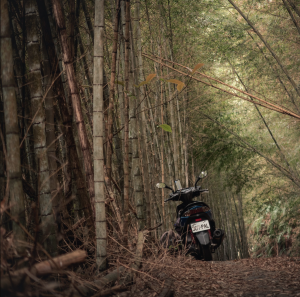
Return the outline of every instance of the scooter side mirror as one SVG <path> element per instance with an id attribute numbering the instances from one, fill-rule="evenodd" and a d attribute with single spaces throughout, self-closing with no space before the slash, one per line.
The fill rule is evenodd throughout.
<path id="1" fill-rule="evenodd" d="M 207 176 L 207 171 L 202 171 L 199 175 L 200 180 L 201 179 Z"/>
<path id="2" fill-rule="evenodd" d="M 174 190 L 170 187 L 164 183 L 158 183 L 157 182 L 156 187 L 160 189 L 165 188 L 166 188 L 172 191 L 173 194 L 174 192 Z"/>
<path id="3" fill-rule="evenodd" d="M 158 183 L 157 182 L 156 187 L 160 189 L 165 188 L 166 188 L 166 184 L 164 183 Z"/>
<path id="4" fill-rule="evenodd" d="M 202 171 L 199 175 L 195 183 L 195 189 L 196 187 L 198 182 L 203 178 L 207 176 L 207 171 Z"/>

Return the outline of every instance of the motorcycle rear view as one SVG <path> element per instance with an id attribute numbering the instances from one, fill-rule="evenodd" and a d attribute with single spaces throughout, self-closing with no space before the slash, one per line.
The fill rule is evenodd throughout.
<path id="1" fill-rule="evenodd" d="M 159 183 L 155 186 L 158 188 L 166 188 L 171 190 L 173 192 L 165 202 L 174 201 L 181 201 L 182 203 L 177 206 L 176 215 L 175 231 L 179 234 L 181 244 L 187 248 L 189 254 L 193 255 L 197 259 L 203 259 L 206 261 L 212 261 L 212 254 L 221 244 L 225 235 L 223 230 L 215 228 L 215 224 L 210 207 L 206 203 L 199 201 L 193 201 L 194 197 L 199 197 L 203 193 L 207 193 L 208 189 L 201 189 L 201 186 L 197 186 L 197 183 L 203 178 L 207 176 L 207 172 L 203 170 L 196 181 L 194 187 L 191 187 L 182 189 L 179 181 L 174 181 L 178 189 L 175 191 L 164 183 Z M 161 244 L 166 245 L 162 241 Z"/>

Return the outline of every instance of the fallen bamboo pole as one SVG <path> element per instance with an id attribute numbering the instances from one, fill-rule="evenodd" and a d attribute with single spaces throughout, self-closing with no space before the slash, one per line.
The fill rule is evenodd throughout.
<path id="1" fill-rule="evenodd" d="M 94 281 L 94 284 L 89 283 L 87 284 L 83 284 L 77 288 L 80 293 L 80 295 L 74 295 L 75 297 L 80 296 L 88 296 L 94 293 L 100 289 L 98 288 L 103 288 L 108 285 L 112 284 L 118 280 L 123 272 L 124 272 L 125 268 L 121 266 L 105 276 L 99 279 Z"/>
<path id="2" fill-rule="evenodd" d="M 117 285 L 119 286 L 115 286 L 111 288 L 104 290 L 101 291 L 92 296 L 93 297 L 107 297 L 113 295 L 114 295 L 119 292 L 122 292 L 127 290 L 129 289 L 125 286 L 123 286 Z"/>
<path id="3" fill-rule="evenodd" d="M 79 263 L 84 261 L 87 255 L 86 251 L 81 250 L 77 250 L 70 253 L 60 256 L 56 257 L 52 259 L 41 262 L 34 265 L 30 268 L 24 268 L 16 271 L 7 276 L 5 276 L 0 279 L 1 287 L 1 292 L 4 292 L 8 290 L 18 286 L 19 290 L 21 285 L 25 283 L 30 279 L 26 276 L 29 274 L 37 277 L 53 273 L 57 273 L 58 271 L 63 269 L 73 264 Z"/>

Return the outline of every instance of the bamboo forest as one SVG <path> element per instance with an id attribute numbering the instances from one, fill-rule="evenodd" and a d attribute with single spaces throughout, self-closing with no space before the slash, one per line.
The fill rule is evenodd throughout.
<path id="1" fill-rule="evenodd" d="M 300 0 L 31 0 L 0 0 L 0 269 L 0 296 L 57 296 L 61 297 L 140 296 L 300 296 L 300 60 Z"/>

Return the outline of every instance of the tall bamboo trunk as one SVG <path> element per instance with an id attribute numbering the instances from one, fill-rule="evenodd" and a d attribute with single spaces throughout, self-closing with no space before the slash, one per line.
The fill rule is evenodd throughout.
<path id="1" fill-rule="evenodd" d="M 151 147 L 149 150 L 149 144 L 147 140 L 147 130 L 148 125 L 148 121 L 146 117 L 146 99 L 145 101 L 146 92 L 145 87 L 141 85 L 140 90 L 141 111 L 140 119 L 140 125 L 141 129 L 140 133 L 142 153 L 143 157 L 142 158 L 143 169 L 144 181 L 144 186 L 147 206 L 146 223 L 147 228 L 151 228 L 151 215 L 153 215 L 153 201 L 154 197 L 152 172 L 150 164 L 150 155 Z M 135 17 L 136 37 L 138 68 L 139 72 L 138 76 L 140 81 L 145 81 L 144 72 L 142 57 L 141 30 L 140 25 L 140 1 L 135 1 Z M 152 141 L 150 141 L 151 145 L 152 148 Z"/>
<path id="2" fill-rule="evenodd" d="M 17 112 L 17 104 L 15 92 L 15 83 L 13 69 L 13 63 L 11 35 L 11 31 L 9 19 L 8 4 L 6 0 L 1 0 L 0 13 L 0 23 L 1 59 L 1 73 L 3 97 L 4 114 L 7 158 L 7 177 L 9 184 L 9 190 L 11 206 L 11 214 L 25 227 L 25 209 L 24 196 L 22 184 L 22 176 L 19 143 L 19 132 Z M 26 239 L 25 234 L 21 228 L 15 223 L 13 223 L 13 229 L 15 238 L 22 241 Z M 3 165 L 4 158 L 0 160 Z M 2 147 L 4 148 L 5 143 L 2 143 Z"/>
<path id="3" fill-rule="evenodd" d="M 187 109 L 188 109 L 188 102 L 189 96 L 187 91 L 186 93 L 186 98 L 184 106 L 184 144 L 183 142 L 184 148 L 184 152 L 185 166 L 184 170 L 185 174 L 186 186 L 187 188 L 189 185 L 189 157 L 188 152 L 189 132 L 189 117 Z"/>
<path id="4" fill-rule="evenodd" d="M 143 160 L 141 149 L 141 138 L 140 136 L 142 131 L 139 130 L 140 125 L 138 124 L 139 120 L 138 111 L 141 109 L 138 103 L 142 101 L 140 89 L 135 87 L 131 92 L 136 96 L 130 101 L 130 135 L 132 154 L 132 170 L 131 174 L 133 187 L 134 191 L 134 196 L 137 212 L 139 229 L 141 230 L 145 227 L 146 223 L 146 217 L 150 211 L 147 196 L 145 193 L 144 189 L 145 167 L 146 160 Z M 136 10 L 135 8 L 135 12 L 134 33 L 131 29 L 131 66 L 134 84 L 137 85 L 139 84 L 139 77 L 137 55 L 137 26 L 136 22 L 138 22 Z M 146 174 L 148 175 L 148 171 Z M 149 225 L 149 219 L 148 222 Z"/>
<path id="5" fill-rule="evenodd" d="M 23 56 L 23 51 L 25 52 L 25 39 L 22 44 L 17 36 L 21 34 L 18 29 L 18 24 L 16 20 L 12 20 L 12 27 L 13 33 L 11 37 L 12 39 L 13 56 L 14 62 L 14 69 L 18 86 L 16 89 L 18 110 L 18 114 L 21 114 L 23 118 L 21 120 L 19 117 L 20 130 L 20 134 L 23 139 L 25 135 L 28 127 L 29 120 L 26 121 L 25 118 L 30 119 L 29 109 L 27 104 L 28 100 L 28 90 L 25 78 L 25 60 L 24 56 L 20 57 L 20 51 Z M 29 131 L 24 141 L 24 145 L 21 146 L 21 156 L 27 155 L 25 159 L 24 157 L 23 166 L 27 168 L 24 171 L 25 176 L 32 188 L 34 185 L 34 171 L 29 169 L 35 168 L 33 161 L 32 155 L 30 151 L 30 147 L 31 131 Z M 26 205 L 26 199 L 25 201 L 25 207 Z M 9 17 L 12 18 L 12 16 Z M 23 35 L 24 38 L 24 32 Z"/>
<path id="6" fill-rule="evenodd" d="M 45 102 L 46 130 L 46 137 L 47 153 L 49 166 L 50 184 L 50 188 L 52 204 L 54 214 L 57 224 L 60 224 L 60 211 L 59 202 L 62 201 L 62 193 L 60 188 L 59 190 L 59 185 L 57 177 L 56 147 L 56 142 L 54 120 L 54 115 L 53 104 L 54 92 L 52 88 L 52 78 L 50 64 L 46 49 L 46 45 L 44 41 L 42 50 L 43 54 L 44 85 L 44 87 L 46 94 Z"/>
<path id="7" fill-rule="evenodd" d="M 115 148 L 117 160 L 116 169 L 120 188 L 123 189 L 124 187 L 124 172 L 123 167 L 124 159 L 123 161 L 124 153 L 124 128 L 117 135 L 117 144 Z M 124 111 L 123 113 L 124 105 L 124 99 L 123 86 L 120 84 L 117 85 L 118 95 L 118 108 L 119 114 L 118 112 L 119 129 L 124 127 Z M 121 62 L 121 57 L 123 57 L 123 53 L 121 49 L 123 43 L 121 38 L 122 34 L 121 35 L 122 30 L 119 30 L 120 40 L 119 45 L 120 43 L 117 59 L 118 59 L 117 64 L 118 67 L 117 74 L 118 72 L 117 79 L 119 82 L 123 81 L 123 72 L 124 67 L 122 67 L 122 62 L 124 62 L 123 58 Z M 124 208 L 124 193 L 125 192 L 121 191 L 120 196 L 120 206 L 123 214 Z M 119 28 L 121 28 L 121 23 L 119 23 Z"/>
<path id="8" fill-rule="evenodd" d="M 64 81 L 61 75 L 55 82 L 54 87 L 57 94 L 58 105 L 56 105 L 57 108 L 56 119 L 59 123 L 61 116 L 63 125 L 61 126 L 58 125 L 58 129 L 63 132 L 65 136 L 66 146 L 68 153 L 68 157 L 69 161 L 65 171 L 64 182 L 65 201 L 68 201 L 72 195 L 72 181 L 74 178 L 77 190 L 77 196 L 80 202 L 81 207 L 88 221 L 88 225 L 93 232 L 94 230 L 93 217 L 90 203 L 89 203 L 83 174 L 80 167 L 80 163 L 76 149 L 74 134 L 72 127 L 72 117 L 68 110 L 67 97 L 65 94 Z M 60 74 L 61 68 L 57 69 L 57 65 L 61 65 L 61 61 L 59 59 L 60 53 L 58 41 L 55 35 L 54 27 L 52 17 L 50 10 L 49 1 L 47 0 L 47 8 L 43 1 L 38 1 L 39 14 L 46 47 L 48 53 L 49 63 L 51 66 L 51 72 L 55 77 Z M 62 138 L 58 139 L 61 143 Z M 67 161 L 66 156 L 63 160 Z"/>
<path id="9" fill-rule="evenodd" d="M 66 79 L 66 75 L 63 71 L 64 69 L 62 59 L 61 49 L 54 20 L 53 17 L 52 3 L 51 0 L 43 0 L 37 2 L 43 33 L 45 33 L 45 24 L 47 24 L 48 22 L 49 29 L 51 33 L 47 33 L 48 37 L 49 35 L 53 41 L 54 47 L 58 61 L 58 65 L 54 64 L 50 64 L 52 68 L 58 66 L 61 74 L 61 80 L 63 85 L 64 95 L 67 101 L 69 96 L 68 91 L 67 83 Z M 50 57 L 49 50 L 53 50 L 52 46 L 50 47 L 47 46 L 48 52 L 48 54 Z M 46 39 L 46 43 L 48 43 L 47 41 Z"/>
<path id="10" fill-rule="evenodd" d="M 84 161 L 84 165 L 91 203 L 94 214 L 95 212 L 94 206 L 95 204 L 94 174 L 92 167 L 92 160 L 91 155 L 89 149 L 89 144 L 82 111 L 81 106 L 78 88 L 77 81 L 74 70 L 73 62 L 73 58 L 67 41 L 68 36 L 67 35 L 65 22 L 63 13 L 62 6 L 59 0 L 52 0 L 53 8 L 54 13 L 56 21 L 60 34 L 61 45 L 63 50 L 63 58 L 68 80 L 69 85 L 71 93 L 72 105 L 76 121 L 79 139 Z"/>
<path id="11" fill-rule="evenodd" d="M 40 211 L 42 223 L 42 231 L 45 238 L 47 238 L 45 245 L 47 251 L 54 255 L 57 253 L 57 245 L 55 227 L 55 223 L 52 208 L 49 171 L 49 166 L 47 154 L 47 146 L 45 128 L 45 112 L 43 98 L 40 63 L 41 56 L 37 23 L 38 25 L 37 13 L 34 0 L 27 0 L 25 3 L 25 20 L 27 36 L 27 49 L 30 54 L 27 61 L 28 73 L 28 81 L 30 93 L 31 107 L 33 122 L 32 124 L 33 128 L 34 144 L 35 154 L 38 166 L 38 170 L 37 172 L 39 177 L 38 190 Z"/>
<path id="12" fill-rule="evenodd" d="M 129 215 L 128 217 L 129 211 L 129 98 L 128 94 L 129 88 L 129 73 L 130 67 L 129 63 L 130 47 L 129 33 L 130 19 L 130 0 L 126 0 L 125 7 L 125 17 L 126 21 L 125 28 L 125 74 L 124 105 L 124 224 L 123 228 L 124 232 L 124 242 L 126 246 L 128 243 L 128 235 Z"/>
<path id="13" fill-rule="evenodd" d="M 161 176 L 161 182 L 163 183 L 165 182 L 164 161 L 164 131 L 165 130 L 161 129 Z M 164 124 L 164 107 L 163 87 L 163 83 L 161 80 L 160 89 L 160 93 L 161 91 L 160 98 L 161 98 L 160 103 L 160 117 L 161 115 L 160 121 L 161 125 Z M 163 188 L 161 192 L 162 194 L 162 198 L 161 196 L 162 202 L 161 200 L 162 210 L 162 215 L 163 220 L 162 222 L 163 224 L 162 227 L 164 231 L 166 228 L 166 222 L 165 207 L 164 203 L 165 197 L 165 193 Z M 162 67 L 160 64 L 160 76 L 163 77 L 163 74 Z M 160 47 L 160 57 L 161 55 L 161 45 Z"/>
<path id="14" fill-rule="evenodd" d="M 68 158 L 69 160 L 68 165 L 69 173 L 73 174 L 76 186 L 77 192 L 77 196 L 79 200 L 81 209 L 83 210 L 86 220 L 87 218 L 88 226 L 93 234 L 95 230 L 94 219 L 91 204 L 88 197 L 84 175 L 81 169 L 79 157 L 76 148 L 75 139 L 72 127 L 72 118 L 68 111 L 66 102 L 60 93 L 58 97 L 59 106 L 62 118 L 63 125 L 62 129 L 66 137 L 66 143 L 68 154 Z M 72 193 L 66 192 L 66 198 L 67 200 Z M 70 176 L 67 182 L 70 183 L 71 181 L 71 176 Z M 72 190 L 72 185 L 70 185 L 69 189 Z"/>
<path id="15" fill-rule="evenodd" d="M 243 233 L 243 254 L 245 258 L 247 258 L 249 257 L 249 253 L 247 237 L 247 231 L 245 225 L 243 212 L 242 199 L 242 195 L 240 192 L 238 195 L 238 199 L 239 211 L 241 218 L 241 222 Z"/>
<path id="16" fill-rule="evenodd" d="M 91 35 L 91 39 L 92 41 L 96 40 L 94 38 L 94 31 L 92 22 L 90 16 L 88 8 L 86 1 L 87 0 L 80 0 L 82 4 L 82 6 L 86 20 L 86 22 L 88 26 L 89 31 Z"/>
<path id="17" fill-rule="evenodd" d="M 172 139 L 173 149 L 174 167 L 175 171 L 174 173 L 175 179 L 178 179 L 179 177 L 178 157 L 178 147 L 176 137 L 176 133 L 177 129 L 176 128 L 176 124 L 174 108 L 174 100 L 172 100 L 169 102 L 170 108 L 170 112 L 172 131 Z M 170 99 L 174 98 L 172 95 L 171 87 L 170 83 L 168 83 L 169 97 Z"/>
<path id="18" fill-rule="evenodd" d="M 103 80 L 104 58 L 104 0 L 95 0 L 95 19 L 94 60 L 93 95 L 94 93 L 93 104 L 93 133 L 94 155 L 94 171 L 95 193 L 95 213 L 96 235 L 96 262 L 99 268 L 103 271 L 106 267 L 106 246 L 107 242 L 106 227 L 105 198 L 104 169 L 103 139 L 104 131 L 103 104 Z"/>
<path id="19" fill-rule="evenodd" d="M 119 5 L 120 1 L 118 0 L 117 3 L 115 16 L 114 27 L 114 36 L 112 54 L 111 72 L 110 83 L 109 108 L 108 106 L 108 129 L 107 146 L 106 163 L 108 179 L 109 187 L 110 187 L 111 182 L 112 164 L 113 142 L 112 143 L 113 135 L 113 112 L 115 92 L 116 67 L 117 56 L 118 34 L 120 11 Z"/>

